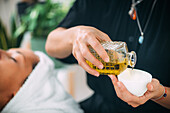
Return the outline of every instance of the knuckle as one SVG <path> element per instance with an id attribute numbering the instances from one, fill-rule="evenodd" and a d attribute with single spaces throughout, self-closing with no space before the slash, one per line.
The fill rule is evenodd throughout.
<path id="1" fill-rule="evenodd" d="M 108 34 L 104 33 L 105 36 L 108 37 L 109 37 Z"/>
<path id="2" fill-rule="evenodd" d="M 87 53 L 87 49 L 86 49 L 82 47 L 83 48 L 80 48 L 82 55 L 86 55 Z"/>
<path id="3" fill-rule="evenodd" d="M 106 41 L 110 41 L 111 40 L 108 34 L 104 33 L 103 32 L 104 35 L 103 36 L 108 40 Z"/>
<path id="4" fill-rule="evenodd" d="M 86 32 L 84 36 L 87 37 L 93 33 L 90 32 Z"/>
<path id="5" fill-rule="evenodd" d="M 86 40 L 91 34 L 91 32 L 86 32 L 82 34 L 81 38 L 78 39 L 85 41 L 83 40 Z"/>
<path id="6" fill-rule="evenodd" d="M 83 51 L 82 55 L 85 59 L 89 59 L 86 57 L 88 57 L 86 53 L 84 52 Z"/>
<path id="7" fill-rule="evenodd" d="M 105 35 L 110 39 L 108 34 Z"/>
<path id="8" fill-rule="evenodd" d="M 91 32 L 84 32 L 80 34 L 79 34 L 76 39 L 77 43 L 82 42 L 86 42 L 87 40 L 88 39 L 89 39 L 92 34 Z"/>
<path id="9" fill-rule="evenodd" d="M 79 45 L 79 43 L 81 39 L 79 38 L 78 37 L 75 41 L 76 46 L 78 43 Z"/>
<path id="10" fill-rule="evenodd" d="M 83 48 L 81 52 L 83 57 L 86 57 L 87 55 L 87 51 L 84 49 Z"/>
<path id="11" fill-rule="evenodd" d="M 93 43 L 93 47 L 96 48 L 97 48 L 99 44 L 95 41 Z"/>
<path id="12" fill-rule="evenodd" d="M 153 80 L 154 82 L 159 84 L 160 83 L 158 79 L 153 78 L 152 82 Z"/>

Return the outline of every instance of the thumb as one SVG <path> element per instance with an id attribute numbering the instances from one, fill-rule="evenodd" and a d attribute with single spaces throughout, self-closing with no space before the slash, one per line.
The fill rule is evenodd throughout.
<path id="1" fill-rule="evenodd" d="M 153 84 L 151 82 L 147 84 L 147 87 L 148 91 L 153 91 Z"/>
<path id="2" fill-rule="evenodd" d="M 152 81 L 151 82 L 147 84 L 147 87 L 148 91 L 152 91 L 151 92 L 156 90 L 157 89 L 158 89 L 160 83 L 159 82 L 157 79 L 152 79 Z"/>

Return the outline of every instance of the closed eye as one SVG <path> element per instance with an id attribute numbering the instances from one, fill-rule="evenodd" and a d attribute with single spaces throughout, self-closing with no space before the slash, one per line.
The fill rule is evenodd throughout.
<path id="1" fill-rule="evenodd" d="M 11 57 L 12 60 L 17 63 L 17 60 L 15 58 Z"/>

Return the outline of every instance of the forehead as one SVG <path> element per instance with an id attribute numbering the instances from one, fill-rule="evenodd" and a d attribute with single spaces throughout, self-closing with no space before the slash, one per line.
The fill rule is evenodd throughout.
<path id="1" fill-rule="evenodd" d="M 33 54 L 33 51 L 32 51 L 28 49 L 17 48 L 14 48 L 10 49 L 6 52 L 13 52 L 17 51 L 23 53 L 29 53 Z"/>

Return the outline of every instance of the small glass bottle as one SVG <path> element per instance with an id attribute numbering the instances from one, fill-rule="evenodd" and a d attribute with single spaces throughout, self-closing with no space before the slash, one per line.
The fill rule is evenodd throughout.
<path id="1" fill-rule="evenodd" d="M 110 61 L 108 62 L 104 62 L 102 58 L 98 55 L 94 49 L 90 46 L 89 47 L 90 52 L 104 65 L 103 69 L 100 69 L 87 60 L 86 61 L 89 66 L 94 69 L 100 73 L 100 75 L 118 75 L 126 69 L 128 65 L 132 67 L 133 69 L 136 63 L 136 53 L 134 51 L 128 52 L 128 50 L 127 46 L 125 42 L 117 41 L 104 41 L 106 42 L 101 42 L 101 44 L 107 53 L 110 59 Z"/>

